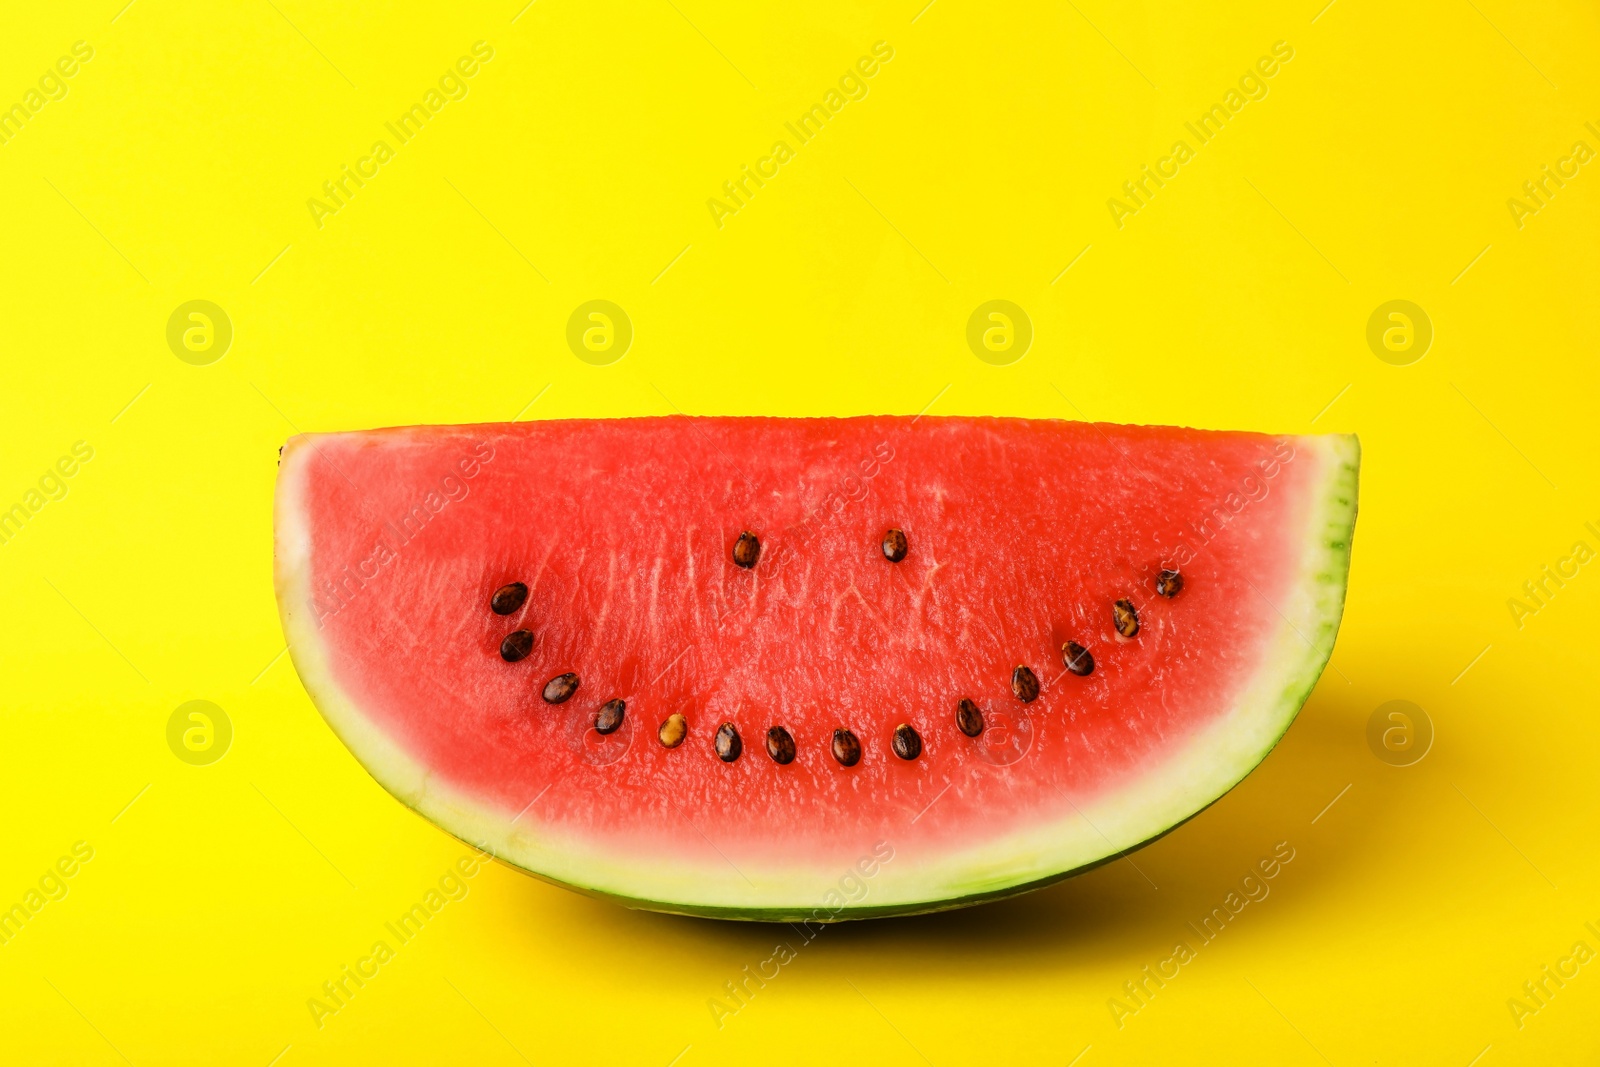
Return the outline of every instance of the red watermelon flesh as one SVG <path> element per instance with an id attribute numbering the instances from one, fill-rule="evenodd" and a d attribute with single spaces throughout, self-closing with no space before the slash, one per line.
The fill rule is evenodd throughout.
<path id="1" fill-rule="evenodd" d="M 397 429 L 297 436 L 284 448 L 277 501 L 277 582 L 293 661 L 323 714 L 380 784 L 449 831 L 547 879 L 645 908 L 753 918 L 839 917 L 936 909 L 1016 892 L 1103 861 L 1163 833 L 1219 797 L 1261 760 L 1287 727 L 1326 663 L 1341 613 L 1356 499 L 1357 444 L 1350 436 L 1286 437 L 1167 428 L 965 417 L 811 419 L 671 417 Z M 835 730 L 852 731 L 862 756 L 847 768 L 832 753 Z M 593 728 L 598 709 L 624 700 L 623 726 L 606 736 Z M 525 602 L 504 616 L 490 607 L 497 589 L 523 583 Z M 767 753 L 772 726 L 792 736 L 795 759 L 782 765 Z M 1067 641 L 1086 647 L 1094 669 L 1082 677 L 1063 666 Z M 982 711 L 984 732 L 971 738 L 956 723 L 962 698 Z M 532 632 L 531 652 L 508 663 L 501 644 L 516 630 Z M 578 689 L 562 703 L 545 701 L 546 683 L 571 672 Z M 1025 703 L 1012 688 L 1018 665 L 1034 672 L 1039 696 Z M 668 749 L 657 733 L 671 714 L 682 714 L 687 737 Z M 720 759 L 715 737 L 725 722 L 739 735 L 738 758 Z M 893 743 L 898 726 L 915 730 L 921 753 L 904 759 Z M 891 528 L 905 534 L 905 558 L 891 562 L 882 545 Z M 1118 634 L 1115 602 L 1131 603 L 1139 630 Z M 753 567 L 734 562 L 744 533 L 760 543 Z"/>

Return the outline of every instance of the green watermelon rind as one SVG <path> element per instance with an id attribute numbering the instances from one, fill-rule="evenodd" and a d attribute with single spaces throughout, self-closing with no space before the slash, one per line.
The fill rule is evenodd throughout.
<path id="1" fill-rule="evenodd" d="M 1312 595 L 1298 628 L 1274 605 L 1284 622 L 1277 632 L 1278 654 L 1265 657 L 1251 684 L 1276 678 L 1252 706 L 1238 705 L 1221 720 L 1239 720 L 1251 729 L 1230 733 L 1233 721 L 1213 723 L 1176 759 L 1146 775 L 1145 780 L 1200 772 L 1205 780 L 1196 789 L 1167 789 L 1164 809 L 1118 797 L 1091 810 L 1120 819 L 1130 810 L 1142 817 L 1120 844 L 1081 811 L 1076 812 L 1111 849 L 1075 862 L 1029 874 L 985 872 L 976 858 L 965 874 L 942 877 L 943 891 L 830 907 L 820 901 L 832 879 L 797 876 L 781 904 L 726 904 L 616 891 L 597 870 L 584 872 L 581 851 L 554 841 L 534 842 L 506 825 L 506 815 L 488 809 L 439 782 L 364 714 L 332 678 L 310 609 L 310 544 L 298 505 L 298 487 L 305 468 L 300 453 L 316 447 L 307 437 L 293 438 L 284 449 L 276 503 L 275 582 L 289 652 L 307 692 L 333 730 L 383 788 L 419 814 L 476 849 L 543 881 L 628 907 L 702 917 L 778 922 L 820 922 L 944 911 L 1022 894 L 1113 862 L 1165 836 L 1205 810 L 1247 777 L 1279 742 L 1314 689 L 1329 660 L 1343 612 L 1357 510 L 1360 448 L 1353 434 L 1295 438 L 1296 448 L 1317 456 L 1324 469 L 1312 499 L 1303 559 L 1294 588 Z M 1051 834 L 1032 828 L 990 846 L 991 854 L 1028 855 L 1028 834 L 1049 844 Z M 543 845 L 547 869 L 551 858 L 577 854 L 565 878 L 521 859 Z M 1204 758 L 1221 753 L 1232 759 L 1209 772 Z M 1243 748 L 1233 743 L 1240 734 L 1247 735 Z M 1067 837 L 1065 820 L 1054 827 Z"/>

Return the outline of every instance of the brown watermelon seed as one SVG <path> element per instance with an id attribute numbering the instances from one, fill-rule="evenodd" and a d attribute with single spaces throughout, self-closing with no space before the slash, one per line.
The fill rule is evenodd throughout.
<path id="1" fill-rule="evenodd" d="M 842 766 L 853 767 L 860 761 L 862 752 L 860 743 L 854 734 L 848 729 L 840 728 L 833 731 L 831 746 L 833 755 Z"/>
<path id="2" fill-rule="evenodd" d="M 1164 597 L 1171 598 L 1177 596 L 1182 590 L 1184 586 L 1184 580 L 1180 572 L 1174 569 L 1164 569 L 1157 576 L 1155 587 L 1158 594 Z"/>
<path id="3" fill-rule="evenodd" d="M 1137 612 L 1132 603 L 1127 599 L 1118 599 L 1113 606 L 1113 619 L 1116 632 L 1124 638 L 1133 638 L 1139 631 L 1140 624 Z"/>
<path id="4" fill-rule="evenodd" d="M 786 765 L 792 762 L 796 756 L 796 748 L 793 738 L 787 730 L 780 726 L 774 726 L 769 729 L 766 738 L 766 748 L 769 755 L 775 762 L 781 765 Z"/>
<path id="5" fill-rule="evenodd" d="M 597 712 L 594 722 L 594 728 L 599 734 L 608 735 L 616 731 L 623 724 L 626 706 L 624 701 L 620 699 L 614 699 L 605 703 Z"/>
<path id="6" fill-rule="evenodd" d="M 977 737 L 981 735 L 985 727 L 984 721 L 981 711 L 973 701 L 964 698 L 957 703 L 956 720 L 959 730 L 967 737 Z"/>
<path id="7" fill-rule="evenodd" d="M 687 734 L 687 724 L 684 716 L 680 713 L 672 713 L 661 725 L 658 732 L 658 739 L 663 746 L 669 749 L 678 747 L 683 741 Z"/>
<path id="8" fill-rule="evenodd" d="M 500 647 L 500 654 L 505 661 L 514 663 L 526 658 L 531 652 L 534 642 L 534 636 L 532 632 L 522 628 L 509 634 L 502 641 Z"/>
<path id="9" fill-rule="evenodd" d="M 897 528 L 890 528 L 884 535 L 881 546 L 884 556 L 891 562 L 898 563 L 904 559 L 908 550 L 908 542 L 905 533 Z"/>
<path id="10" fill-rule="evenodd" d="M 494 613 L 500 615 L 509 615 L 522 607 L 527 598 L 529 590 L 526 584 L 519 582 L 514 582 L 503 586 L 495 591 L 491 598 L 490 606 Z"/>
<path id="11" fill-rule="evenodd" d="M 1083 646 L 1074 641 L 1069 640 L 1062 647 L 1062 657 L 1064 666 L 1072 673 L 1079 676 L 1088 676 L 1094 669 L 1094 660 L 1092 654 Z"/>
<path id="12" fill-rule="evenodd" d="M 755 566 L 761 550 L 761 544 L 758 538 L 748 531 L 742 531 L 732 549 L 732 561 L 738 566 L 744 569 L 750 569 Z"/>
<path id="13" fill-rule="evenodd" d="M 738 759 L 742 753 L 742 741 L 736 727 L 730 722 L 724 722 L 719 727 L 714 738 L 714 748 L 719 759 L 726 763 L 731 763 Z"/>
<path id="14" fill-rule="evenodd" d="M 551 678 L 545 685 L 542 695 L 546 702 L 552 704 L 560 704 L 569 699 L 579 688 L 580 681 L 577 674 L 569 672 Z"/>
<path id="15" fill-rule="evenodd" d="M 1025 665 L 1019 665 L 1014 669 L 1011 681 L 1011 687 L 1014 694 L 1025 703 L 1034 701 L 1038 696 L 1040 691 L 1039 681 L 1033 671 Z"/>
<path id="16" fill-rule="evenodd" d="M 916 760 L 922 752 L 922 741 L 916 730 L 908 724 L 902 723 L 896 727 L 892 740 L 892 747 L 895 755 L 904 760 Z"/>

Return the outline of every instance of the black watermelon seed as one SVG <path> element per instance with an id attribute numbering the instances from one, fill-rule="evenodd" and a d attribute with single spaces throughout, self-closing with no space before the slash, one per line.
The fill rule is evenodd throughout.
<path id="1" fill-rule="evenodd" d="M 733 563 L 744 569 L 749 569 L 755 566 L 761 550 L 761 544 L 758 538 L 747 530 L 740 534 L 733 547 L 732 554 Z"/>
<path id="2" fill-rule="evenodd" d="M 658 732 L 658 738 L 663 747 L 670 749 L 678 747 L 683 741 L 687 734 L 687 724 L 684 716 L 680 713 L 672 713 L 661 725 Z"/>
<path id="3" fill-rule="evenodd" d="M 502 641 L 500 647 L 500 653 L 503 659 L 508 662 L 516 662 L 522 660 L 530 654 L 534 643 L 534 635 L 530 630 L 522 629 L 508 634 Z"/>
<path id="4" fill-rule="evenodd" d="M 526 584 L 519 582 L 514 582 L 503 586 L 495 591 L 491 598 L 491 610 L 497 615 L 508 615 L 516 611 L 525 603 L 529 591 Z"/>
<path id="5" fill-rule="evenodd" d="M 1062 647 L 1062 657 L 1064 666 L 1072 673 L 1079 676 L 1086 676 L 1092 673 L 1095 664 L 1092 654 L 1083 646 L 1074 641 L 1067 641 Z"/>
<path id="6" fill-rule="evenodd" d="M 884 535 L 882 542 L 882 550 L 885 557 L 891 562 L 898 563 L 904 559 L 908 550 L 908 542 L 905 533 L 897 528 L 890 528 Z"/>
<path id="7" fill-rule="evenodd" d="M 1132 638 L 1139 632 L 1140 624 L 1138 614 L 1132 603 L 1127 599 L 1118 599 L 1113 606 L 1113 621 L 1116 632 L 1125 638 Z"/>
<path id="8" fill-rule="evenodd" d="M 594 727 L 597 732 L 603 735 L 607 735 L 616 731 L 623 724 L 626 706 L 624 701 L 617 698 L 607 702 L 598 710 L 594 722 Z"/>
<path id="9" fill-rule="evenodd" d="M 1033 671 L 1025 665 L 1019 665 L 1014 669 L 1011 681 L 1011 687 L 1014 694 L 1024 702 L 1031 702 L 1038 697 L 1040 689 L 1039 681 Z"/>
<path id="10" fill-rule="evenodd" d="M 730 722 L 724 722 L 719 727 L 714 738 L 714 748 L 719 759 L 726 763 L 730 763 L 738 759 L 742 752 L 742 741 L 736 727 Z"/>
<path id="11" fill-rule="evenodd" d="M 861 747 L 857 738 L 850 730 L 841 728 L 833 731 L 831 746 L 833 755 L 840 764 L 846 767 L 853 767 L 861 760 Z"/>
<path id="12" fill-rule="evenodd" d="M 551 678 L 545 685 L 542 695 L 546 702 L 552 704 L 560 704 L 569 699 L 579 688 L 580 681 L 577 674 L 569 672 Z"/>
<path id="13" fill-rule="evenodd" d="M 916 730 L 908 724 L 901 724 L 896 727 L 892 740 L 892 747 L 895 755 L 904 760 L 915 760 L 920 756 L 922 749 L 922 741 Z"/>
<path id="14" fill-rule="evenodd" d="M 796 748 L 794 740 L 788 731 L 780 726 L 774 726 L 769 729 L 766 738 L 766 748 L 769 755 L 775 762 L 781 765 L 786 765 L 792 762 L 796 756 Z"/>
<path id="15" fill-rule="evenodd" d="M 956 721 L 959 729 L 966 737 L 977 737 L 981 735 L 985 727 L 982 713 L 975 703 L 969 699 L 961 699 L 958 704 L 956 714 Z"/>
<path id="16" fill-rule="evenodd" d="M 1158 595 L 1169 598 L 1176 597 L 1182 590 L 1184 586 L 1184 580 L 1179 571 L 1171 569 L 1164 569 L 1158 574 L 1155 585 Z"/>

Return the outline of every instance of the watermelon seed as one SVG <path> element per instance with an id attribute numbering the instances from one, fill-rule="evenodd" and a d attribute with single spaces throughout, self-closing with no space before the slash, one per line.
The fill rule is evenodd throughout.
<path id="1" fill-rule="evenodd" d="M 884 535 L 882 543 L 882 550 L 885 557 L 891 562 L 898 563 L 904 559 L 908 550 L 908 542 L 905 533 L 897 528 L 891 528 Z"/>
<path id="2" fill-rule="evenodd" d="M 961 699 L 957 706 L 956 721 L 959 729 L 966 737 L 977 737 L 982 734 L 985 726 L 981 711 L 971 699 Z"/>
<path id="3" fill-rule="evenodd" d="M 605 703 L 597 712 L 594 722 L 594 728 L 599 734 L 608 735 L 616 731 L 623 723 L 625 712 L 625 701 L 618 699 L 614 699 Z"/>
<path id="4" fill-rule="evenodd" d="M 526 584 L 519 582 L 514 582 L 500 587 L 492 596 L 490 604 L 492 612 L 499 615 L 508 615 L 516 611 L 525 603 L 529 591 Z"/>
<path id="5" fill-rule="evenodd" d="M 527 657 L 531 651 L 534 643 L 534 634 L 525 628 L 508 634 L 500 644 L 500 653 L 503 659 L 508 662 L 517 662 Z"/>
<path id="6" fill-rule="evenodd" d="M 781 765 L 787 765 L 795 759 L 796 753 L 796 747 L 793 738 L 787 730 L 780 726 L 774 726 L 769 729 L 766 738 L 766 748 L 769 755 L 775 762 Z"/>
<path id="7" fill-rule="evenodd" d="M 742 531 L 733 547 L 732 556 L 733 562 L 738 566 L 744 569 L 750 569 L 754 567 L 760 554 L 761 546 L 759 539 L 749 531 Z"/>
<path id="8" fill-rule="evenodd" d="M 1113 619 L 1116 632 L 1124 638 L 1133 638 L 1139 631 L 1140 625 L 1138 615 L 1132 603 L 1127 599 L 1118 599 L 1113 606 Z"/>
<path id="9" fill-rule="evenodd" d="M 559 704 L 569 699 L 578 690 L 580 682 L 578 675 L 568 672 L 552 678 L 545 685 L 542 696 L 546 703 Z"/>
<path id="10" fill-rule="evenodd" d="M 1075 675 L 1084 676 L 1091 674 L 1094 668 L 1094 659 L 1085 647 L 1073 641 L 1069 641 L 1064 644 L 1062 649 L 1064 666 Z"/>
<path id="11" fill-rule="evenodd" d="M 1019 665 L 1014 669 L 1011 681 L 1011 687 L 1014 694 L 1024 702 L 1031 702 L 1038 697 L 1040 689 L 1039 681 L 1033 671 L 1025 665 Z"/>
<path id="12" fill-rule="evenodd" d="M 833 731 L 831 746 L 834 757 L 843 767 L 854 767 L 861 760 L 861 747 L 857 738 L 850 730 L 841 728 Z"/>
<path id="13" fill-rule="evenodd" d="M 1171 598 L 1177 596 L 1182 590 L 1184 586 L 1184 580 L 1178 570 L 1164 569 L 1158 575 L 1156 581 L 1156 590 L 1160 596 Z"/>
<path id="14" fill-rule="evenodd" d="M 922 752 L 922 741 L 916 730 L 908 724 L 902 723 L 896 727 L 892 741 L 892 747 L 895 755 L 904 760 L 915 760 Z"/>
<path id="15" fill-rule="evenodd" d="M 736 727 L 730 722 L 724 722 L 719 727 L 714 738 L 714 748 L 719 759 L 726 763 L 734 762 L 742 753 L 742 742 Z"/>
<path id="16" fill-rule="evenodd" d="M 669 749 L 675 748 L 681 744 L 687 735 L 687 725 L 684 716 L 680 713 L 672 713 L 661 725 L 658 732 L 658 738 L 663 746 Z"/>

